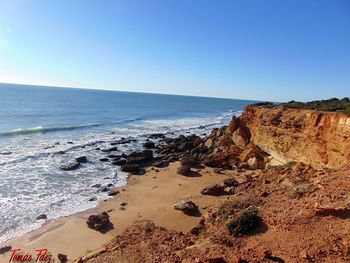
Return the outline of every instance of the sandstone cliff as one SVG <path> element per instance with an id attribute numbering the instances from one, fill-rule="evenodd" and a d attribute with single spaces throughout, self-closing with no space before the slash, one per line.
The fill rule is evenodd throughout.
<path id="1" fill-rule="evenodd" d="M 291 109 L 279 107 L 271 108 L 260 106 L 249 106 L 245 108 L 243 115 L 238 119 L 246 126 L 251 138 L 251 142 L 257 145 L 276 159 L 282 162 L 295 161 L 304 162 L 316 168 L 326 167 L 336 169 L 343 167 L 350 164 L 350 116 L 343 113 L 312 111 L 314 110 Z M 235 117 L 230 126 L 237 126 Z"/>

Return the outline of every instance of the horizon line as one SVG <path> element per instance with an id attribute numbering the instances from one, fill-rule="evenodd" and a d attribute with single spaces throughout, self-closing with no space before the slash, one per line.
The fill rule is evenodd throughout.
<path id="1" fill-rule="evenodd" d="M 59 86 L 38 84 L 18 83 L 0 82 L 0 86 L 1 84 L 12 85 L 33 86 L 41 87 L 54 88 L 71 89 L 92 90 L 101 91 L 105 91 L 133 93 L 148 94 L 160 95 L 179 96 L 188 97 L 209 98 L 216 99 L 237 100 L 247 101 L 258 102 L 273 102 L 271 101 L 265 100 L 251 99 L 247 99 L 235 98 L 227 97 L 229 98 L 210 96 L 190 95 L 181 94 L 167 93 L 152 92 L 136 91 L 119 90 L 104 88 L 92 88 L 84 87 L 64 86 Z"/>

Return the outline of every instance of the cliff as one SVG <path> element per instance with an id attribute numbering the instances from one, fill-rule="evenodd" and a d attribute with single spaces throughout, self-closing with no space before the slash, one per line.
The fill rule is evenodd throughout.
<path id="1" fill-rule="evenodd" d="M 325 167 L 334 169 L 338 169 L 350 164 L 350 116 L 344 113 L 316 111 L 312 110 L 296 109 L 292 109 L 280 107 L 271 108 L 262 106 L 249 106 L 245 108 L 243 115 L 239 119 L 247 128 L 250 134 L 251 141 L 276 159 L 282 162 L 295 161 L 303 162 L 317 168 Z M 234 126 L 237 121 L 234 118 L 230 126 Z"/>

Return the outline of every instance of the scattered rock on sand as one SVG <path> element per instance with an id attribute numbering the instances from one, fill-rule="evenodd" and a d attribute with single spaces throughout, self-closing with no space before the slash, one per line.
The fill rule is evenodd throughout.
<path id="1" fill-rule="evenodd" d="M 155 161 L 153 164 L 153 166 L 160 168 L 163 168 L 169 166 L 169 161 L 165 160 L 158 160 L 160 161 Z"/>
<path id="2" fill-rule="evenodd" d="M 190 166 L 186 165 L 180 165 L 182 166 L 178 167 L 177 172 L 178 173 L 185 176 L 190 176 L 190 175 L 192 171 Z"/>
<path id="3" fill-rule="evenodd" d="M 227 187 L 234 187 L 239 185 L 239 183 L 236 179 L 232 178 L 226 178 L 225 180 L 224 178 L 223 184 Z"/>
<path id="4" fill-rule="evenodd" d="M 197 213 L 198 213 L 198 206 L 193 202 L 189 200 L 184 200 L 180 201 L 173 205 L 176 210 L 179 210 L 188 215 L 193 215 Z"/>
<path id="5" fill-rule="evenodd" d="M 118 190 L 111 190 L 108 194 L 108 196 L 114 196 L 120 193 Z"/>
<path id="6" fill-rule="evenodd" d="M 194 167 L 198 165 L 198 162 L 192 158 L 188 156 L 184 156 L 181 160 L 181 164 L 182 166 L 186 165 L 184 166 Z"/>
<path id="7" fill-rule="evenodd" d="M 0 255 L 8 252 L 12 249 L 12 246 L 4 246 L 0 248 Z"/>
<path id="8" fill-rule="evenodd" d="M 66 255 L 59 253 L 57 256 L 57 257 L 61 263 L 63 263 L 68 262 L 67 255 Z"/>
<path id="9" fill-rule="evenodd" d="M 87 223 L 88 227 L 95 230 L 100 231 L 109 226 L 111 223 L 109 219 L 109 215 L 105 212 L 101 212 L 103 213 L 97 215 L 93 215 L 89 216 L 89 217 L 86 223 Z"/>
<path id="10" fill-rule="evenodd" d="M 228 194 L 225 190 L 225 186 L 216 184 L 209 186 L 204 188 L 201 192 L 202 194 L 207 195 L 218 196 Z"/>

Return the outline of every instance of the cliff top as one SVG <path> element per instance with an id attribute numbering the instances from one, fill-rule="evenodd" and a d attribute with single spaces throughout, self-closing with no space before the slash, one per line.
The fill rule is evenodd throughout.
<path id="1" fill-rule="evenodd" d="M 284 103 L 279 103 L 277 104 L 269 102 L 265 102 L 253 104 L 253 105 L 258 106 L 262 106 L 274 108 L 275 107 L 294 108 L 299 109 L 314 110 L 323 111 L 336 112 L 340 112 L 348 114 L 350 114 L 350 101 L 348 97 L 342 98 L 344 99 L 333 98 L 326 100 L 317 100 L 308 102 L 304 102 L 294 101 L 294 100 Z"/>

